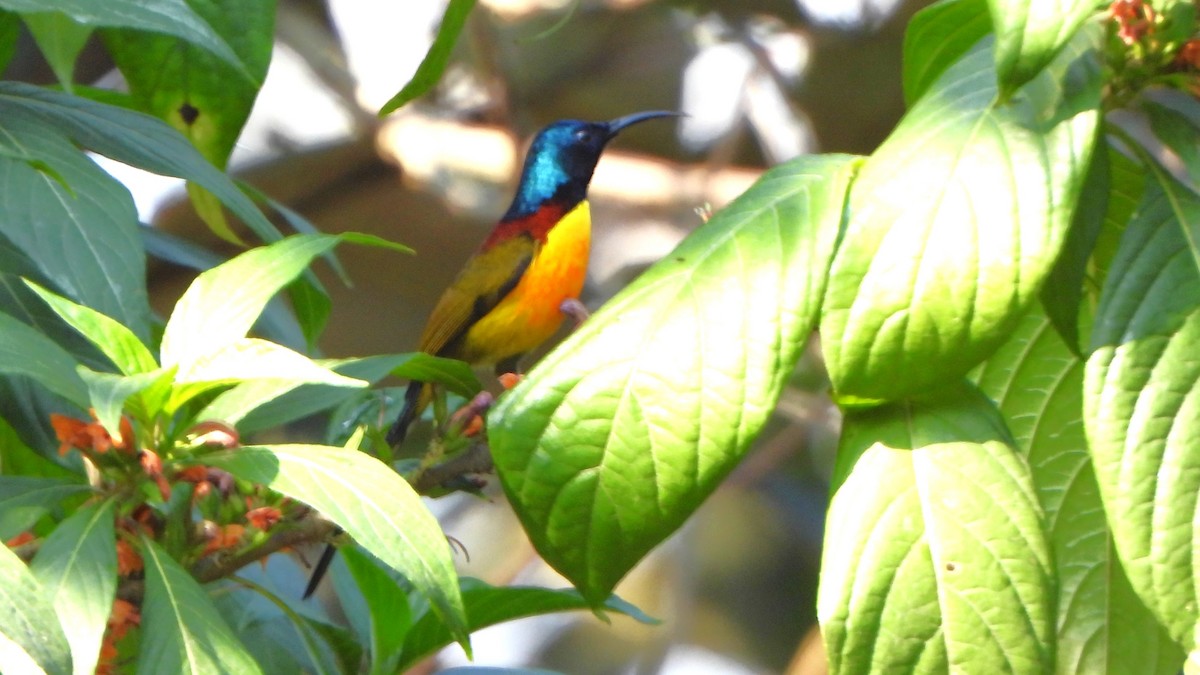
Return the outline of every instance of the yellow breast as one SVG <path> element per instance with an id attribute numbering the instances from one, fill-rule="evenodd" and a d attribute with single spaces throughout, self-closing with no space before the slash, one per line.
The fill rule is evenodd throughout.
<path id="1" fill-rule="evenodd" d="M 549 231 L 546 241 L 537 249 L 525 274 L 509 294 L 491 311 L 474 324 L 465 335 L 466 360 L 482 364 L 492 364 L 533 350 L 554 335 L 564 318 L 561 307 L 564 300 L 579 297 L 586 277 L 590 246 L 590 214 L 587 201 L 583 201 L 565 216 Z"/>

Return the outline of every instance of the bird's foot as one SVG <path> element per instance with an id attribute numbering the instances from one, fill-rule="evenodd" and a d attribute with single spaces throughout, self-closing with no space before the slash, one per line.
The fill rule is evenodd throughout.
<path id="1" fill-rule="evenodd" d="M 451 415 L 447 429 L 453 434 L 466 437 L 474 436 L 482 430 L 484 415 L 494 402 L 494 397 L 490 392 L 484 391 L 478 394 L 470 401 Z"/>
<path id="2" fill-rule="evenodd" d="M 523 380 L 524 376 L 522 373 L 509 372 L 498 374 L 497 379 L 501 385 L 506 391 L 514 388 Z"/>
<path id="3" fill-rule="evenodd" d="M 584 304 L 576 298 L 566 298 L 560 305 L 561 312 L 575 321 L 575 328 L 577 328 L 590 317 L 590 313 Z"/>

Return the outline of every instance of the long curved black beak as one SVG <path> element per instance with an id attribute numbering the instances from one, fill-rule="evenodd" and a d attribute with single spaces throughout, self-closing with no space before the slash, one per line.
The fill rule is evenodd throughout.
<path id="1" fill-rule="evenodd" d="M 678 117 L 685 116 L 685 113 L 674 111 L 644 111 L 623 116 L 612 120 L 606 123 L 608 130 L 608 137 L 610 139 L 616 135 L 623 129 L 630 126 L 647 120 L 665 117 Z"/>

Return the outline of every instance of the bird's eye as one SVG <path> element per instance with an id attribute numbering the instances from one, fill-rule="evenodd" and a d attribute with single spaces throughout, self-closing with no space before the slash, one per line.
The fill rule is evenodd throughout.
<path id="1" fill-rule="evenodd" d="M 581 142 L 590 142 L 593 137 L 592 131 L 589 129 L 580 129 L 576 131 L 575 130 L 574 135 L 575 139 Z"/>

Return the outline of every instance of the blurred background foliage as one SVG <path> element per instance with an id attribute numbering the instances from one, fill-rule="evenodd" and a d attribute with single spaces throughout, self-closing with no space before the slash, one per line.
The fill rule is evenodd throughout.
<path id="1" fill-rule="evenodd" d="M 279 0 L 271 68 L 250 120 L 231 157 L 231 171 L 306 217 L 325 232 L 369 231 L 416 248 L 412 258 L 358 246 L 339 252 L 355 284 L 349 289 L 325 273 L 334 308 L 319 348 L 324 356 L 343 357 L 411 350 L 434 300 L 507 205 L 527 138 L 542 125 L 559 118 L 607 119 L 638 110 L 677 109 L 689 114 L 674 129 L 650 124 L 625 133 L 604 156 L 592 185 L 594 232 L 592 269 L 584 301 L 594 308 L 666 252 L 705 216 L 744 190 L 766 166 L 810 152 L 870 153 L 904 112 L 899 63 L 904 25 L 924 0 L 479 0 L 436 91 L 383 120 L 374 113 L 410 77 L 432 40 L 446 4 L 440 0 Z M 802 361 L 757 449 L 686 526 L 628 577 L 616 592 L 665 623 L 655 628 L 617 617 L 609 626 L 586 614 L 540 617 L 488 629 L 473 637 L 477 665 L 547 667 L 570 673 L 824 673 L 814 608 L 825 507 L 839 421 L 814 347 Z M 460 572 L 496 583 L 566 584 L 538 560 L 494 484 L 484 500 L 459 494 L 431 504 L 449 534 L 470 554 L 459 557 Z M 143 222 L 232 256 L 237 250 L 214 236 L 197 217 L 178 182 L 100 160 L 132 190 Z M 153 260 L 149 272 L 152 305 L 165 316 L 195 272 Z M 44 85 L 56 79 L 26 34 L 5 77 Z M 103 49 L 92 43 L 79 59 L 75 81 L 111 84 L 116 75 Z M 307 570 L 292 557 L 272 561 L 267 570 L 280 583 L 301 586 Z M 422 670 L 466 664 L 462 652 L 453 647 Z M 325 434 L 323 419 L 287 431 L 287 439 Z"/>

